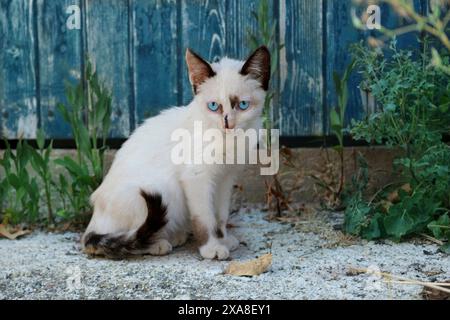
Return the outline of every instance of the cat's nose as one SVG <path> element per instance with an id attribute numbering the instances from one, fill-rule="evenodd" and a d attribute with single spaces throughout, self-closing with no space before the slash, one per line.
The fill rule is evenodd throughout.
<path id="1" fill-rule="evenodd" d="M 229 117 L 228 115 L 229 114 L 225 115 L 223 119 L 224 123 L 224 128 L 227 129 L 234 129 L 235 125 L 235 124 L 234 120 Z"/>

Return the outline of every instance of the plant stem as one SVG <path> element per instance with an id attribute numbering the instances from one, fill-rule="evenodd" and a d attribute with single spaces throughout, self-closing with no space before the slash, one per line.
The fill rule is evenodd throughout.
<path id="1" fill-rule="evenodd" d="M 47 178 L 46 177 L 44 185 L 46 198 L 47 205 L 48 211 L 48 221 L 53 224 L 54 222 L 53 211 L 51 203 L 51 197 L 50 193 L 49 182 Z"/>

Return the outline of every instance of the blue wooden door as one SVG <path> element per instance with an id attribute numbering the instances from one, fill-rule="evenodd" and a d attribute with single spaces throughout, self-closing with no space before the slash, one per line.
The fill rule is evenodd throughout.
<path id="1" fill-rule="evenodd" d="M 101 77 L 113 93 L 113 123 L 111 137 L 125 138 L 145 119 L 171 106 L 188 104 L 192 96 L 184 61 L 184 49 L 189 46 L 213 62 L 225 55 L 242 59 L 249 53 L 247 31 L 257 28 L 251 12 L 257 8 L 258 0 L 0 0 L 0 123 L 1 135 L 9 139 L 35 137 L 37 128 L 43 128 L 48 138 L 70 138 L 70 129 L 56 112 L 56 103 L 66 101 L 64 93 L 64 81 L 75 82 L 80 78 L 84 57 L 89 55 Z M 336 99 L 332 79 L 333 70 L 342 71 L 350 61 L 348 45 L 362 39 L 368 35 L 353 28 L 350 15 L 352 0 L 272 0 L 270 8 L 271 14 L 277 22 L 277 38 L 285 47 L 281 50 L 277 76 L 273 81 L 278 97 L 273 111 L 275 121 L 284 136 L 322 136 L 329 133 L 328 114 Z M 350 81 L 350 103 L 348 117 L 361 118 L 366 112 L 362 106 L 358 85 L 358 76 L 354 75 Z M 77 5 L 81 11 L 81 29 L 68 29 L 65 24 L 69 15 L 66 11 L 70 5 Z M 398 24 L 397 17 L 386 8 L 382 10 L 383 23 Z M 413 0 L 417 8 L 423 9 L 425 0 Z M 416 46 L 412 38 L 404 38 L 411 45 Z"/>

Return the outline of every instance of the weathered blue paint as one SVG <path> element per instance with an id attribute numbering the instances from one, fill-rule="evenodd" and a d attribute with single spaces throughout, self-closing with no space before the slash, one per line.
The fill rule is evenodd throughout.
<path id="1" fill-rule="evenodd" d="M 72 83 L 78 82 L 81 77 L 82 64 L 82 45 L 81 30 L 73 29 L 69 30 L 66 26 L 66 22 L 69 15 L 65 11 L 71 5 L 80 5 L 80 1 L 68 0 L 56 0 L 52 1 L 40 0 L 37 3 L 37 17 L 39 60 L 39 84 L 40 106 L 40 124 L 48 138 L 67 138 L 71 136 L 71 132 L 70 127 L 62 118 L 56 107 L 58 102 L 68 105 L 65 93 L 65 81 Z"/>
<path id="2" fill-rule="evenodd" d="M 225 1 L 219 0 L 182 0 L 181 3 L 181 46 L 182 50 L 181 57 L 183 60 L 185 48 L 189 47 L 205 58 L 212 62 L 219 60 L 225 53 Z M 188 80 L 187 70 L 183 62 L 183 66 L 181 74 L 183 81 L 183 93 L 182 104 L 186 104 L 190 102 L 192 98 L 192 90 Z"/>
<path id="3" fill-rule="evenodd" d="M 324 118 L 324 133 L 330 134 L 329 114 L 331 109 L 337 106 L 337 100 L 333 75 L 335 71 L 341 76 L 346 68 L 351 62 L 352 58 L 349 52 L 350 45 L 358 42 L 368 36 L 368 32 L 361 31 L 354 28 L 351 19 L 349 19 L 352 6 L 352 3 L 348 1 L 328 1 L 324 10 L 326 13 L 326 44 L 323 67 L 325 77 L 324 90 L 326 93 L 326 98 L 323 102 Z M 348 124 L 351 118 L 355 118 L 359 119 L 371 110 L 364 110 L 359 87 L 361 79 L 358 73 L 354 72 L 350 77 L 348 86 L 349 90 L 349 101 L 346 110 L 346 123 Z M 362 15 L 362 11 L 357 13 Z"/>
<path id="4" fill-rule="evenodd" d="M 225 52 L 228 56 L 241 59 L 246 58 L 250 53 L 248 43 L 248 32 L 251 31 L 252 33 L 256 32 L 257 26 L 257 22 L 252 17 L 252 12 L 256 12 L 259 0 L 248 0 L 246 1 L 226 1 L 225 16 Z"/>
<path id="5" fill-rule="evenodd" d="M 178 48 L 177 29 L 177 10 L 175 1 L 168 1 L 158 2 L 142 0 L 132 0 L 132 21 L 131 26 L 133 41 L 132 51 L 134 75 L 135 117 L 138 124 L 147 118 L 158 114 L 161 110 L 170 106 L 178 105 L 178 86 L 177 81 L 178 75 L 177 52 Z"/>
<path id="6" fill-rule="evenodd" d="M 35 55 L 36 33 L 33 11 L 33 2 L 29 1 L 20 1 L 0 0 L 0 24 L 1 28 L 0 55 L 0 113 L 2 120 L 1 135 L 9 138 L 18 137 L 31 138 L 35 136 L 38 120 L 38 98 L 36 94 L 38 72 L 36 69 L 37 64 Z"/>
<path id="7" fill-rule="evenodd" d="M 323 12 L 322 1 L 310 1 L 284 0 L 280 3 L 280 41 L 286 45 L 280 56 L 280 88 L 281 92 L 280 119 L 280 128 L 283 135 L 288 136 L 300 135 L 304 136 L 319 135 L 323 134 L 323 112 L 322 108 L 323 96 L 323 60 L 322 56 L 324 51 L 323 42 Z"/>
<path id="8" fill-rule="evenodd" d="M 129 18 L 131 9 L 127 0 L 115 0 L 85 1 L 86 21 L 86 27 L 85 31 L 86 43 L 85 53 L 92 61 L 99 75 L 99 79 L 105 83 L 110 89 L 112 93 L 113 107 L 111 137 L 127 137 L 133 128 L 131 122 L 130 109 L 133 99 L 131 67 L 131 61 L 129 53 L 130 40 L 129 33 Z"/>
<path id="9" fill-rule="evenodd" d="M 70 130 L 55 110 L 57 102 L 65 102 L 64 81 L 75 82 L 82 74 L 84 56 L 89 56 L 100 76 L 113 94 L 113 119 L 111 137 L 126 137 L 145 119 L 170 106 L 186 104 L 193 98 L 184 60 L 185 49 L 189 46 L 212 62 L 225 55 L 243 59 L 249 54 L 247 31 L 257 28 L 251 12 L 256 10 L 259 0 L 77 0 L 0 0 L 0 125 L 2 137 L 11 138 L 24 137 L 33 138 L 38 126 L 43 128 L 49 138 L 70 138 Z M 272 0 L 270 10 L 277 22 L 277 37 L 286 47 L 281 51 L 278 71 L 272 80 L 273 89 L 277 92 L 273 110 L 275 122 L 281 128 L 283 136 L 318 136 L 329 133 L 329 111 L 336 103 L 332 74 L 334 70 L 341 73 L 350 61 L 348 45 L 369 35 L 353 29 L 350 13 L 352 0 Z M 346 119 L 360 118 L 372 110 L 364 109 L 358 85 L 361 79 L 354 73 L 349 82 L 350 93 Z M 83 18 L 81 30 L 68 30 L 65 26 L 67 5 L 80 4 Z M 402 23 L 395 14 L 383 7 L 382 22 L 392 28 Z M 400 46 L 406 48 L 420 48 L 412 35 L 399 37 Z M 425 11 L 427 0 L 413 0 L 417 9 Z"/>

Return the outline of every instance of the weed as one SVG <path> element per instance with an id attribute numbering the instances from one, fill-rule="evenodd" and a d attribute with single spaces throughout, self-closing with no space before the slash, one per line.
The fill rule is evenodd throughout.
<path id="1" fill-rule="evenodd" d="M 379 110 L 361 121 L 353 121 L 351 132 L 354 138 L 363 139 L 369 142 L 384 143 L 389 147 L 403 150 L 403 154 L 394 161 L 394 169 L 400 176 L 398 182 L 381 190 L 369 201 L 364 198 L 361 191 L 365 189 L 364 185 L 357 186 L 350 199 L 346 211 L 346 231 L 369 239 L 388 237 L 398 240 L 410 235 L 422 233 L 427 230 L 442 238 L 449 237 L 446 231 L 437 231 L 438 226 L 446 227 L 446 217 L 450 208 L 450 147 L 442 142 L 443 136 L 450 131 L 450 116 L 448 110 L 450 106 L 450 76 L 440 69 L 428 67 L 432 57 L 426 53 L 418 60 L 413 59 L 411 52 L 397 50 L 394 40 L 390 47 L 391 57 L 386 59 L 380 49 L 372 50 L 360 45 L 355 46 L 353 50 L 357 65 L 364 77 L 364 83 L 378 102 Z"/>

